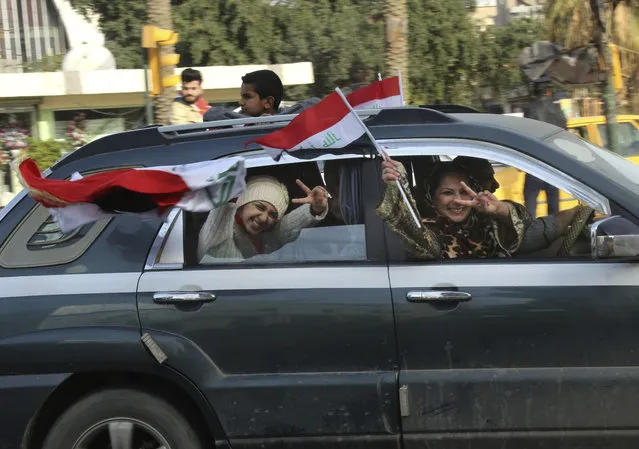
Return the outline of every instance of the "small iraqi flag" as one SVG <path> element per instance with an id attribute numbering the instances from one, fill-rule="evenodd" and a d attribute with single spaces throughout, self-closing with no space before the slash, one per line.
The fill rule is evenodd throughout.
<path id="1" fill-rule="evenodd" d="M 302 112 L 283 128 L 267 135 L 250 141 L 245 144 L 254 143 L 260 144 L 273 159 L 278 160 L 284 151 L 292 152 L 303 149 L 330 149 L 343 148 L 359 138 L 366 132 L 366 128 L 356 114 L 351 109 L 345 101 L 337 92 L 333 92 L 314 106 Z"/>
<path id="2" fill-rule="evenodd" d="M 401 81 L 399 76 L 396 76 L 377 81 L 369 85 L 358 89 L 345 97 L 353 109 L 371 109 L 389 107 L 396 107 L 403 106 L 403 97 L 401 89 Z"/>
<path id="3" fill-rule="evenodd" d="M 183 165 L 122 169 L 89 175 L 85 177 L 76 172 L 69 181 L 44 178 L 35 162 L 28 158 L 18 163 L 18 170 L 22 182 L 35 200 L 49 209 L 54 219 L 59 222 L 61 231 L 66 233 L 83 225 L 120 213 L 133 213 L 143 217 L 161 217 L 173 207 L 195 212 L 209 211 L 222 205 L 241 194 L 245 189 L 246 170 L 243 157 L 237 157 L 216 161 L 206 161 Z"/>

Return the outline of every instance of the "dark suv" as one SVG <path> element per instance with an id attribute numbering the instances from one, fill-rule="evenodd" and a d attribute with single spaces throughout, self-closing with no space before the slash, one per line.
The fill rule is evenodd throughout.
<path id="1" fill-rule="evenodd" d="M 519 168 L 557 186 L 605 216 L 579 234 L 567 256 L 556 257 L 556 247 L 507 259 L 416 261 L 406 256 L 399 239 L 384 225 L 374 211 L 384 187 L 380 175 L 380 159 L 364 137 L 343 150 L 298 152 L 275 161 L 254 145 L 245 148 L 243 143 L 284 126 L 290 116 L 142 129 L 100 138 L 60 160 L 47 175 L 58 180 L 117 168 L 182 164 L 243 154 L 250 174 L 269 173 L 288 185 L 292 197 L 302 195 L 294 180 L 299 177 L 308 187 L 325 183 L 328 168 L 338 166 L 337 185 L 326 185 L 338 200 L 344 217 L 303 230 L 297 239 L 275 252 L 240 261 L 197 259 L 197 237 L 206 215 L 173 210 L 167 220 L 142 220 L 124 213 L 63 234 L 46 210 L 22 192 L 0 214 L 0 449 L 97 449 L 302 448 L 484 448 L 505 447 L 636 448 L 639 443 L 639 327 L 634 319 L 639 311 L 639 167 L 551 125 L 520 118 L 409 107 L 360 112 L 375 138 L 392 157 L 404 162 L 416 190 L 433 162 L 462 155 L 489 159 L 497 171 L 506 166 Z"/>

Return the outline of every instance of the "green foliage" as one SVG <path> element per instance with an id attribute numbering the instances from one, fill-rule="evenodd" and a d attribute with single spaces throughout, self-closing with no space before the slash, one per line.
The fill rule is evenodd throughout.
<path id="1" fill-rule="evenodd" d="M 477 54 L 476 30 L 468 13 L 465 0 L 409 0 L 409 42 L 410 54 L 409 65 L 411 101 L 416 104 L 441 102 L 448 103 L 471 104 Z"/>
<path id="2" fill-rule="evenodd" d="M 173 26 L 179 34 L 179 41 L 175 48 L 180 55 L 180 67 L 218 65 L 290 63 L 304 61 L 314 62 L 315 85 L 287 89 L 286 98 L 297 98 L 306 95 L 324 95 L 335 87 L 337 81 L 347 77 L 352 62 L 366 63 L 374 70 L 382 69 L 384 48 L 383 24 L 368 24 L 368 15 L 381 10 L 382 0 L 357 1 L 353 0 L 294 0 L 271 3 L 264 0 L 221 0 L 214 2 L 206 0 L 172 0 Z M 107 46 L 114 54 L 118 68 L 140 68 L 142 63 L 140 44 L 141 27 L 146 21 L 145 0 L 70 0 L 73 7 L 86 15 L 91 8 L 100 14 L 100 26 L 105 35 Z"/>
<path id="3" fill-rule="evenodd" d="M 173 8 L 175 29 L 181 34 L 177 48 L 181 56 L 180 66 L 187 66 L 293 63 L 303 61 L 311 61 L 314 67 L 315 85 L 286 90 L 287 98 L 298 98 L 304 95 L 324 95 L 334 88 L 338 80 L 346 78 L 351 65 L 354 61 L 368 64 L 374 71 L 382 67 L 384 46 L 382 26 L 369 24 L 367 19 L 376 6 L 381 9 L 381 1 L 355 2 L 351 0 L 295 0 L 270 4 L 264 0 L 220 1 L 213 4 L 205 0 L 186 0 Z"/>
<path id="4" fill-rule="evenodd" d="M 489 27 L 479 34 L 479 54 L 477 70 L 481 76 L 480 80 L 483 86 L 490 86 L 496 96 L 505 95 L 511 89 L 522 83 L 521 73 L 518 63 L 518 56 L 525 47 L 529 46 L 535 41 L 543 39 L 543 23 L 538 20 L 523 18 L 513 20 L 503 27 Z"/>
<path id="5" fill-rule="evenodd" d="M 69 143 L 65 141 L 61 142 L 54 140 L 45 140 L 45 141 L 28 138 L 27 141 L 28 145 L 27 149 L 27 153 L 37 164 L 40 169 L 44 170 L 48 168 L 60 158 L 63 152 L 73 150 Z"/>
<path id="6" fill-rule="evenodd" d="M 316 83 L 309 86 L 286 87 L 285 99 L 293 100 L 312 95 L 322 97 L 347 80 L 352 63 L 368 65 L 373 76 L 377 71 L 384 72 L 385 35 L 383 22 L 369 23 L 369 17 L 383 11 L 385 0 L 216 0 L 172 0 L 173 25 L 180 36 L 176 47 L 182 67 L 196 66 L 287 63 L 312 61 Z M 498 94 L 503 94 L 520 82 L 517 56 L 521 50 L 539 36 L 543 26 L 530 20 L 517 20 L 502 28 L 477 29 L 470 15 L 475 2 L 467 0 L 408 0 L 410 57 L 409 74 L 411 99 L 414 104 L 439 102 L 470 104 L 476 99 L 478 87 L 489 86 Z M 100 24 L 105 35 L 107 46 L 115 55 L 118 68 L 141 67 L 140 31 L 146 20 L 146 0 L 70 0 L 77 10 L 86 12 L 90 7 L 101 15 Z"/>
<path id="7" fill-rule="evenodd" d="M 39 60 L 23 64 L 23 70 L 26 72 L 53 72 L 57 71 L 62 70 L 62 63 L 65 55 L 51 55 Z"/>

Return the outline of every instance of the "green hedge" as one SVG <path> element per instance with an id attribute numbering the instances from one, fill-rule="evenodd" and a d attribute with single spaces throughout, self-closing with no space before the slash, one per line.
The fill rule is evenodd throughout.
<path id="1" fill-rule="evenodd" d="M 70 151 L 74 148 L 67 141 L 45 140 L 38 140 L 30 138 L 26 140 L 28 144 L 27 153 L 37 164 L 40 170 L 44 171 L 52 165 L 62 156 L 63 152 Z"/>

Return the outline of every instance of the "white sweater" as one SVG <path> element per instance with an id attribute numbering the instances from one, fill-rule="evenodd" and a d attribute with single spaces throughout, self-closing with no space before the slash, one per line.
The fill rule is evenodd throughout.
<path id="1" fill-rule="evenodd" d="M 231 202 L 226 205 L 211 211 L 199 234 L 198 247 L 198 259 L 202 263 L 207 263 L 207 259 L 224 259 L 228 261 L 238 261 L 249 258 L 258 254 L 248 234 L 235 220 L 237 206 Z M 319 216 L 312 216 L 309 204 L 305 204 L 285 215 L 272 230 L 261 235 L 262 253 L 270 253 L 280 248 L 285 244 L 297 239 L 302 229 L 314 226 L 326 217 L 328 208 Z"/>

